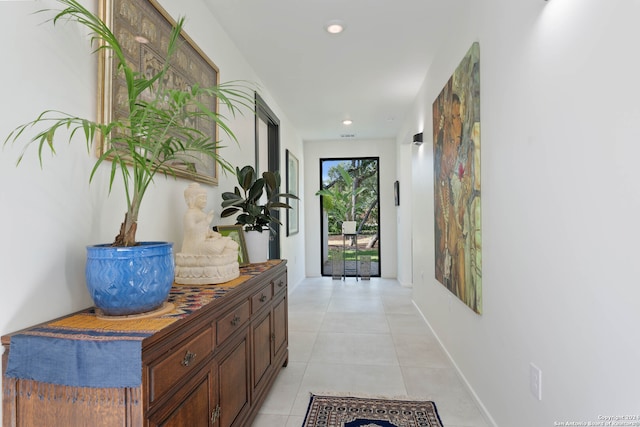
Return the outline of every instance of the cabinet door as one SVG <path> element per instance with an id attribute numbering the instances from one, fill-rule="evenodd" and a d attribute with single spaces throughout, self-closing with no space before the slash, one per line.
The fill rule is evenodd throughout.
<path id="1" fill-rule="evenodd" d="M 272 340 L 273 336 L 272 323 L 272 312 L 268 311 L 253 324 L 252 342 L 253 346 L 253 388 L 257 388 L 272 364 Z"/>
<path id="2" fill-rule="evenodd" d="M 206 369 L 201 376 L 198 377 L 195 383 L 191 381 L 183 387 L 191 389 L 184 398 L 180 399 L 184 394 L 179 391 L 176 394 L 176 399 L 165 404 L 162 409 L 149 417 L 149 427 L 210 427 L 213 421 L 214 409 L 216 398 L 215 370 L 211 369 Z"/>
<path id="3" fill-rule="evenodd" d="M 273 333 L 274 353 L 276 360 L 281 352 L 286 350 L 288 346 L 288 325 L 287 321 L 288 317 L 288 309 L 286 291 L 281 299 L 275 301 L 273 311 Z"/>
<path id="4" fill-rule="evenodd" d="M 241 338 L 230 343 L 229 348 L 221 351 L 219 358 L 218 368 L 219 388 L 219 400 L 220 412 L 219 417 L 220 427 L 240 426 L 249 408 L 250 403 L 249 378 L 249 354 L 248 327 Z"/>

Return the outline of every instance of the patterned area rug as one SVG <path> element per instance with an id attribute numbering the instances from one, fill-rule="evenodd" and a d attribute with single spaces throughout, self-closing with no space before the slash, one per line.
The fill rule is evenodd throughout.
<path id="1" fill-rule="evenodd" d="M 443 427 L 434 402 L 371 398 L 362 398 L 338 396 L 324 396 L 312 394 L 303 427 Z"/>

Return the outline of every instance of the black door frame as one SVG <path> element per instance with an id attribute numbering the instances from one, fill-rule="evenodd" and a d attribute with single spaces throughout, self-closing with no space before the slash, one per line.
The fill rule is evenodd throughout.
<path id="1" fill-rule="evenodd" d="M 264 121 L 267 125 L 267 166 L 266 170 L 273 171 L 280 171 L 280 134 L 279 130 L 280 120 L 256 91 L 255 96 L 255 124 L 254 128 L 255 136 L 255 168 L 256 172 L 260 171 L 259 156 L 259 148 L 266 141 L 260 141 L 259 134 L 259 120 Z M 275 234 L 270 234 L 269 245 L 269 259 L 280 259 L 280 224 L 272 221 L 271 226 L 275 230 Z M 279 210 L 275 210 L 271 214 L 279 220 L 280 216 Z"/>
<path id="2" fill-rule="evenodd" d="M 382 263 L 382 258 L 381 245 L 382 247 L 380 216 L 381 218 L 380 189 L 380 170 L 381 164 L 379 156 L 367 156 L 357 157 L 352 156 L 348 157 L 335 157 L 319 158 L 319 189 L 322 189 L 323 183 L 323 161 L 339 161 L 362 160 L 372 159 L 377 161 L 377 177 L 376 181 L 378 197 L 378 215 L 377 219 L 378 227 L 378 271 L 376 275 L 372 274 L 371 277 L 381 277 Z M 321 276 L 331 276 L 324 273 L 323 246 L 323 237 L 325 232 L 324 228 L 322 200 L 322 195 L 319 199 L 320 219 L 321 217 L 320 226 L 320 266 Z"/>

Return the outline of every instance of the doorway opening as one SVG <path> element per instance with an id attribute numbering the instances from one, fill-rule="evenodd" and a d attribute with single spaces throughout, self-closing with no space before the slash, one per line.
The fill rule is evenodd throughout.
<path id="1" fill-rule="evenodd" d="M 255 96 L 255 150 L 256 154 L 255 163 L 255 169 L 258 176 L 261 176 L 263 171 L 272 171 L 280 173 L 280 134 L 279 129 L 280 121 L 261 96 L 256 91 Z M 280 259 L 280 245 L 279 232 L 280 226 L 279 222 L 272 222 L 270 226 L 274 231 L 269 238 L 269 259 Z M 272 212 L 272 216 L 279 220 L 281 214 L 277 209 Z"/>
<path id="2" fill-rule="evenodd" d="M 379 157 L 365 157 L 361 158 L 320 158 L 320 190 L 316 193 L 320 196 L 321 222 L 321 271 L 323 276 L 344 277 L 380 277 L 381 263 L 380 240 L 379 171 Z M 342 226 L 355 225 L 354 229 L 344 230 Z"/>

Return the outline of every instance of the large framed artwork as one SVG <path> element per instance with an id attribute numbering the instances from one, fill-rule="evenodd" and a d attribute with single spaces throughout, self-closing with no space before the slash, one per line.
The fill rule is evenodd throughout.
<path id="1" fill-rule="evenodd" d="M 435 266 L 435 278 L 478 314 L 482 314 L 482 272 L 480 138 L 480 50 L 477 41 L 471 47 L 432 105 L 433 117 L 434 167 Z"/>
<path id="2" fill-rule="evenodd" d="M 299 163 L 297 158 L 288 150 L 286 150 L 286 192 L 299 197 Z M 299 200 L 295 199 L 288 199 L 287 203 L 291 206 L 291 209 L 286 209 L 287 221 L 287 236 L 293 235 L 299 232 Z"/>
<path id="3" fill-rule="evenodd" d="M 157 70 L 165 61 L 166 47 L 171 30 L 175 23 L 166 11 L 153 0 L 99 0 L 99 12 L 101 17 L 120 41 L 127 60 L 143 73 L 147 70 Z M 181 44 L 171 60 L 169 76 L 164 83 L 175 88 L 185 89 L 197 85 L 201 87 L 209 87 L 219 84 L 219 70 L 214 64 L 183 31 Z M 103 49 L 99 57 L 99 99 L 98 110 L 99 120 L 104 123 L 119 117 L 126 117 L 128 113 L 125 78 L 116 68 L 116 61 L 112 60 L 108 50 Z M 218 181 L 218 172 L 217 165 L 211 157 L 195 154 L 190 156 L 183 162 L 171 166 L 177 170 L 179 175 L 193 180 L 216 185 Z M 218 130 L 214 121 L 201 117 L 192 126 L 217 142 Z M 213 97 L 204 97 L 200 100 L 212 111 L 218 112 L 218 100 Z M 105 152 L 107 142 L 103 140 L 98 149 L 100 154 Z"/>

